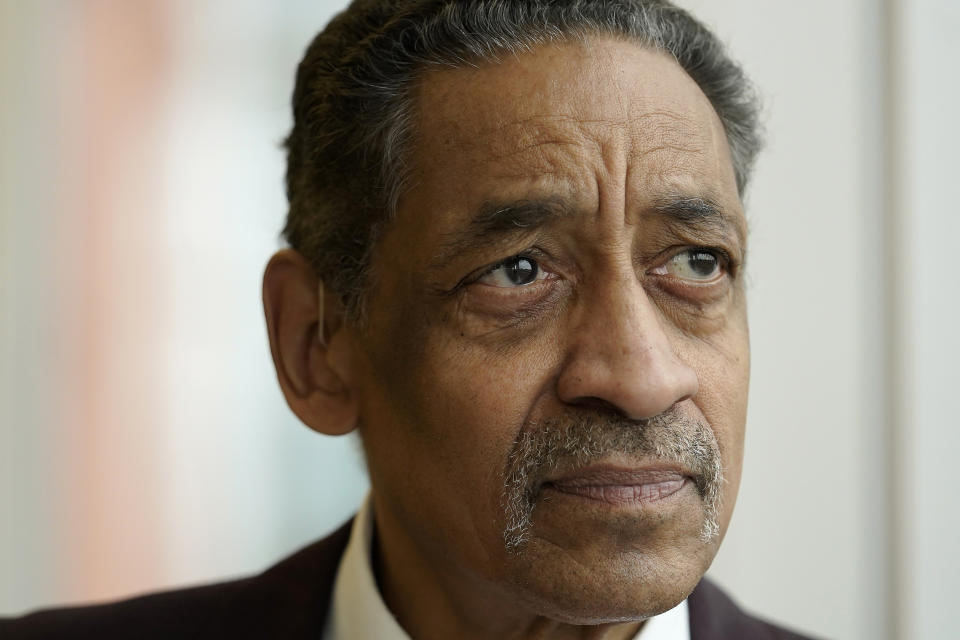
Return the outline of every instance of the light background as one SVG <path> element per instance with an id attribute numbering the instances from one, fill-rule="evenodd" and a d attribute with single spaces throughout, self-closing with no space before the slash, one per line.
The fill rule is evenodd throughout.
<path id="1" fill-rule="evenodd" d="M 308 40 L 343 3 L 334 1 L 175 0 L 0 0 L 0 616 L 63 602 L 86 602 L 257 571 L 347 519 L 367 488 L 356 442 L 319 437 L 300 425 L 285 406 L 273 376 L 259 302 L 260 273 L 277 240 L 285 209 L 280 141 L 288 129 L 293 70 Z M 747 608 L 826 637 L 858 639 L 949 639 L 959 623 L 952 600 L 960 592 L 957 500 L 952 487 L 960 424 L 953 412 L 960 288 L 953 273 L 960 223 L 953 193 L 959 143 L 960 4 L 947 0 L 689 0 L 682 2 L 715 28 L 759 84 L 766 100 L 769 147 L 761 158 L 747 206 L 752 225 L 750 279 L 753 373 L 744 482 L 732 527 L 711 572 Z"/>

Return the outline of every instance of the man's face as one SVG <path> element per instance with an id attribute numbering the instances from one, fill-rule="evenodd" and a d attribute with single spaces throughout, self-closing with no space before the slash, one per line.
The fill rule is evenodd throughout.
<path id="1" fill-rule="evenodd" d="M 381 546 L 405 550 L 406 562 L 428 566 L 444 580 L 560 620 L 582 623 L 631 619 L 657 614 L 684 599 L 709 565 L 730 519 L 740 478 L 749 360 L 742 268 L 746 230 L 723 128 L 705 95 L 671 58 L 624 41 L 602 39 L 547 47 L 478 68 L 430 70 L 418 86 L 412 181 L 374 253 L 367 323 L 352 339 L 358 362 L 355 379 Z"/>

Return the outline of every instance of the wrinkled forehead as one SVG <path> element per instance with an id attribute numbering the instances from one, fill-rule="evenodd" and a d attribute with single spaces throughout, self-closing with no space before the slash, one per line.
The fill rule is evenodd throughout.
<path id="1" fill-rule="evenodd" d="M 611 170 L 622 164 L 647 181 L 660 183 L 663 189 L 694 187 L 736 195 L 735 179 L 723 127 L 707 97 L 676 61 L 666 54 L 618 39 L 599 38 L 548 45 L 481 66 L 430 70 L 418 83 L 414 163 L 422 181 L 443 174 L 483 173 L 484 177 L 530 179 L 539 175 L 577 182 L 586 168 Z"/>

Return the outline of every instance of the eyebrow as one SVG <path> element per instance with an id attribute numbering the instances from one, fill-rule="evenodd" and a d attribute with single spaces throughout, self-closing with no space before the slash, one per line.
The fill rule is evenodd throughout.
<path id="1" fill-rule="evenodd" d="M 457 255 L 501 238 L 541 227 L 556 219 L 575 216 L 579 212 L 562 197 L 519 201 L 512 202 L 486 201 L 476 212 L 466 227 L 447 236 L 430 265 L 435 266 L 446 264 Z M 648 209 L 666 218 L 668 222 L 684 228 L 728 235 L 732 234 L 741 241 L 745 242 L 745 231 L 723 209 L 717 202 L 707 196 L 689 196 L 675 195 L 656 199 Z"/>
<path id="2" fill-rule="evenodd" d="M 702 196 L 681 196 L 677 195 L 658 199 L 654 203 L 652 210 L 665 215 L 671 221 L 686 227 L 697 228 L 726 235 L 732 233 L 742 244 L 746 240 L 745 231 L 717 202 L 708 197 Z"/>
<path id="3" fill-rule="evenodd" d="M 576 213 L 564 199 L 558 197 L 533 200 L 521 200 L 513 202 L 486 201 L 477 211 L 465 228 L 451 234 L 446 238 L 432 264 L 444 264 L 453 257 L 473 248 L 505 236 L 538 228 L 555 219 L 572 216 Z"/>

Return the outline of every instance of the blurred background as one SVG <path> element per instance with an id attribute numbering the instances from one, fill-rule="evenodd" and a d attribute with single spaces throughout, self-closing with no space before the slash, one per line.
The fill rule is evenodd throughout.
<path id="1" fill-rule="evenodd" d="M 261 271 L 278 242 L 285 209 L 281 141 L 290 126 L 289 103 L 295 66 L 307 43 L 345 1 L 267 0 L 0 0 L 0 616 L 60 603 L 90 602 L 258 571 L 347 519 L 368 489 L 356 441 L 321 437 L 301 425 L 286 408 L 274 378 L 259 300 Z M 960 426 L 952 405 L 959 354 L 956 262 L 960 212 L 951 193 L 958 170 L 960 94 L 960 4 L 951 0 L 687 0 L 680 2 L 714 27 L 757 82 L 765 98 L 769 146 L 761 158 L 747 205 L 752 227 L 750 275 L 753 375 L 744 478 L 734 522 L 711 572 L 746 608 L 827 638 L 868 639 L 956 638 L 955 596 L 960 592 L 959 503 L 954 489 Z"/>

